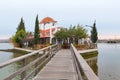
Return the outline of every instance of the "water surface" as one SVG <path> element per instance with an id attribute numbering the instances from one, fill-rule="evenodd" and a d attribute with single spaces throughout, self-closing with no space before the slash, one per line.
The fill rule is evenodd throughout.
<path id="1" fill-rule="evenodd" d="M 88 59 L 86 59 L 88 63 L 94 71 L 98 76 L 100 79 L 101 80 L 120 80 L 120 44 L 111 44 L 103 43 L 99 43 L 98 46 L 98 55 L 92 57 Z M 96 52 L 95 54 L 97 54 Z"/>
<path id="2" fill-rule="evenodd" d="M 19 69 L 20 65 L 20 63 L 18 62 L 16 63 L 15 63 L 6 67 L 5 67 L 1 69 L 0 70 L 0 80 L 2 80 L 9 75 L 14 72 L 18 69 Z M 0 63 L 2 63 L 11 59 L 24 55 L 24 54 L 17 52 L 6 52 L 0 51 Z M 10 43 L 0 43 L 0 49 L 13 49 L 13 45 Z M 20 80 L 17 78 L 13 79 L 16 80 Z"/>
<path id="3" fill-rule="evenodd" d="M 107 44 L 103 43 L 105 44 L 98 44 L 98 53 L 99 51 L 98 58 L 98 74 L 101 80 L 120 80 L 120 44 Z"/>

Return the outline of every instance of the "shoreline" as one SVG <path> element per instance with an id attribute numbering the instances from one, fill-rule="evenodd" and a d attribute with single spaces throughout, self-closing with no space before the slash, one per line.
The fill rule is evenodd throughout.
<path id="1" fill-rule="evenodd" d="M 14 49 L 0 49 L 1 53 L 2 51 L 5 52 L 12 52 L 17 53 L 28 54 L 30 52 L 19 50 L 12 48 Z"/>

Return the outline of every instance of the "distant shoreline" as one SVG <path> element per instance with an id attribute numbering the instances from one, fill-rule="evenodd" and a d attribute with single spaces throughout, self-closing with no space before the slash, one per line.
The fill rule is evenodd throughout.
<path id="1" fill-rule="evenodd" d="M 0 43 L 10 43 L 10 40 L 8 39 L 0 39 Z"/>

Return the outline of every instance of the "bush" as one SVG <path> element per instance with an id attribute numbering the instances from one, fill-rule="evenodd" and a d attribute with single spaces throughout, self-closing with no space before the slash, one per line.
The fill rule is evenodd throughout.
<path id="1" fill-rule="evenodd" d="M 19 31 L 15 34 L 16 35 L 12 37 L 12 41 L 15 47 L 22 47 L 23 45 L 22 46 L 22 41 L 26 38 L 26 34 L 24 30 L 21 30 Z"/>

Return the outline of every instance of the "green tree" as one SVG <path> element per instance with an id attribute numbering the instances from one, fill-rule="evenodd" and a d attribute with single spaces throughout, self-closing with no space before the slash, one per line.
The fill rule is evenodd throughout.
<path id="1" fill-rule="evenodd" d="M 74 36 L 75 36 L 75 27 L 77 26 L 72 27 L 72 24 L 68 30 L 68 37 L 71 38 Z"/>
<path id="2" fill-rule="evenodd" d="M 77 39 L 86 38 L 87 36 L 87 30 L 78 24 L 76 30 L 75 31 L 75 35 Z"/>
<path id="3" fill-rule="evenodd" d="M 28 31 L 27 33 L 26 31 L 26 34 L 27 38 L 33 36 L 33 33 Z"/>
<path id="4" fill-rule="evenodd" d="M 76 26 L 73 26 L 71 25 L 68 30 L 68 35 L 69 41 L 70 43 L 74 43 L 75 41 L 76 30 Z"/>
<path id="5" fill-rule="evenodd" d="M 35 25 L 34 38 L 34 42 L 35 46 L 37 44 L 39 44 L 40 36 L 39 28 L 39 24 L 38 15 L 36 17 Z"/>
<path id="6" fill-rule="evenodd" d="M 83 27 L 78 24 L 76 28 L 75 33 L 76 42 L 78 45 L 78 40 L 84 38 L 88 37 L 87 36 L 87 30 Z"/>
<path id="7" fill-rule="evenodd" d="M 96 21 L 95 21 L 92 28 L 91 33 L 91 41 L 94 43 L 96 43 L 98 39 L 98 36 L 96 35 L 98 35 L 96 27 Z"/>
<path id="8" fill-rule="evenodd" d="M 26 33 L 25 26 L 23 19 L 22 17 L 21 20 L 17 28 L 17 32 L 16 33 L 21 30 L 23 29 Z"/>
<path id="9" fill-rule="evenodd" d="M 83 28 L 83 27 L 78 24 L 77 26 L 73 26 L 73 28 L 71 25 L 69 29 L 62 29 L 59 31 L 55 33 L 55 38 L 61 41 L 64 41 L 68 39 L 69 37 L 70 43 L 72 43 L 76 41 L 78 41 L 78 39 L 85 38 L 87 37 L 87 30 Z M 77 42 L 77 43 L 78 43 L 79 42 Z"/>
<path id="10" fill-rule="evenodd" d="M 67 36 L 66 31 L 65 29 L 62 29 L 54 34 L 56 39 L 60 40 L 61 42 L 64 38 L 65 40 Z"/>
<path id="11" fill-rule="evenodd" d="M 22 47 L 23 45 L 23 40 L 27 39 L 26 38 L 26 34 L 25 25 L 22 17 L 21 20 L 17 28 L 17 30 L 15 34 L 12 38 L 12 43 L 13 41 L 14 46 L 18 47 Z"/>
<path id="12" fill-rule="evenodd" d="M 22 47 L 23 45 L 23 43 L 22 43 L 25 38 L 26 40 L 26 34 L 24 30 L 22 29 L 16 33 L 14 37 L 13 35 L 13 38 L 12 38 L 14 42 L 18 44 L 18 47 Z"/>

